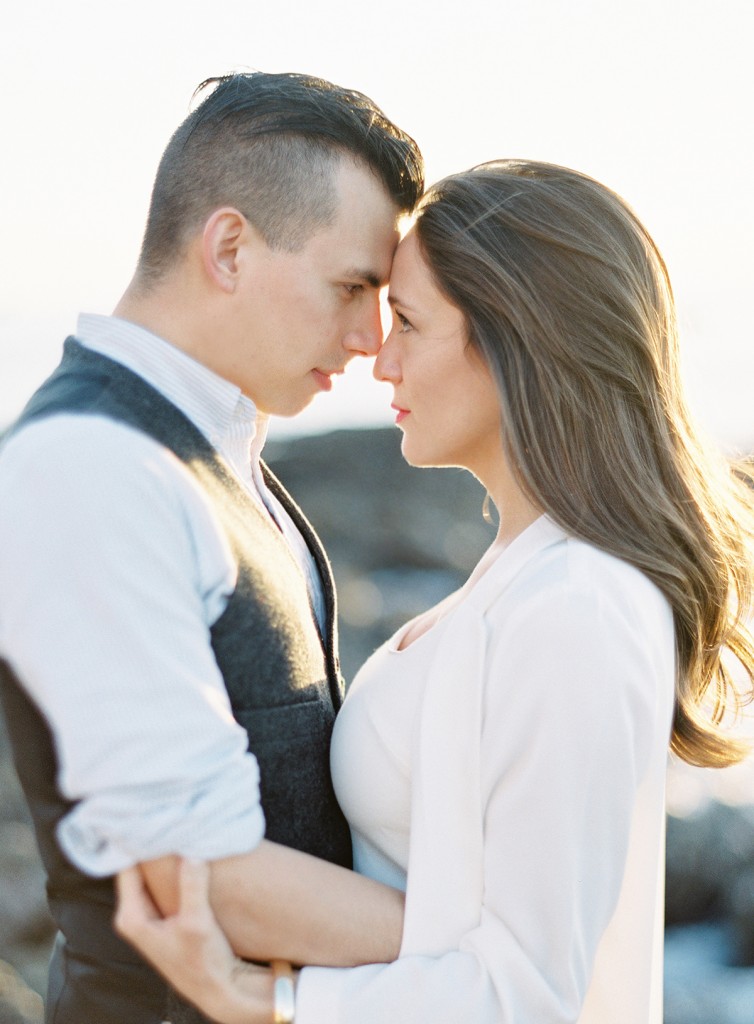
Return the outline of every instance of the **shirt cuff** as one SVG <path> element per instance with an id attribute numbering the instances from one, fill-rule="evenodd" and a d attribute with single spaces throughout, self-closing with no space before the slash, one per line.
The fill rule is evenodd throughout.
<path id="1" fill-rule="evenodd" d="M 346 968 L 305 967 L 299 973 L 296 989 L 296 1024 L 338 1024 L 343 976 Z"/>
<path id="2" fill-rule="evenodd" d="M 63 852 L 71 862 L 85 874 L 96 877 L 106 877 L 134 864 L 172 854 L 203 860 L 212 860 L 248 852 L 256 847 L 264 836 L 265 822 L 259 796 L 259 771 L 254 755 L 248 755 L 229 776 L 208 780 L 200 787 L 157 785 L 97 794 L 82 800 L 57 824 L 57 839 Z"/>

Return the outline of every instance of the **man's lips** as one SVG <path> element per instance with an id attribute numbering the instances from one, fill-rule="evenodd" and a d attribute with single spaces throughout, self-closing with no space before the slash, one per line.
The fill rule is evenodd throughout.
<path id="1" fill-rule="evenodd" d="M 327 369 L 317 368 L 313 369 L 312 373 L 320 389 L 326 391 L 331 390 L 333 385 L 332 377 L 344 374 L 347 366 L 344 365 L 333 369 Z"/>

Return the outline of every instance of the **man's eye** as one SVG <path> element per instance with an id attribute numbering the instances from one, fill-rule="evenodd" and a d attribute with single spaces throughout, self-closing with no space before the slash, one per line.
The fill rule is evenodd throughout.
<path id="1" fill-rule="evenodd" d="M 344 287 L 350 295 L 356 294 L 362 291 L 364 286 L 360 284 L 345 284 Z"/>

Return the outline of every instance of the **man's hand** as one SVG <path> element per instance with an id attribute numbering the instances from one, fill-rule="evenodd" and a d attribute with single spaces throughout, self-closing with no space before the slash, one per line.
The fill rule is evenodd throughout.
<path id="1" fill-rule="evenodd" d="M 206 1014 L 222 1024 L 268 1024 L 273 1016 L 273 979 L 270 969 L 249 964 L 235 956 L 212 911 L 209 900 L 210 871 L 208 864 L 179 860 L 177 904 L 176 912 L 163 917 L 150 896 L 140 870 L 136 867 L 125 870 L 117 878 L 118 903 L 114 921 L 115 929 L 140 951 L 180 994 Z"/>

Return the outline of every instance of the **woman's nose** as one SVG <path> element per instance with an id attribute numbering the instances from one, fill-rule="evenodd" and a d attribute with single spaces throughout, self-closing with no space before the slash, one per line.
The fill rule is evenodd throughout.
<path id="1" fill-rule="evenodd" d="M 394 337 L 394 331 L 390 331 L 377 356 L 373 369 L 373 376 L 378 380 L 394 383 L 401 379 L 400 365 L 398 357 L 397 344 Z"/>

